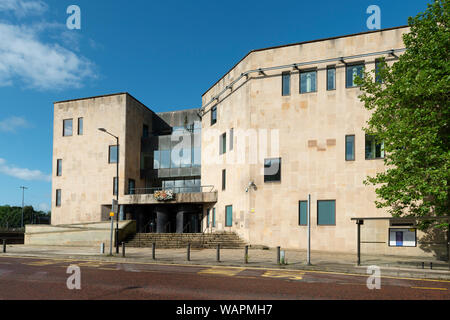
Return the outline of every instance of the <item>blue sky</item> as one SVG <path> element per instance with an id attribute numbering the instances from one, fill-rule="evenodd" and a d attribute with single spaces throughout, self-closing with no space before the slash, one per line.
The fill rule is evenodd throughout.
<path id="1" fill-rule="evenodd" d="M 0 0 L 0 204 L 21 205 L 21 186 L 27 186 L 24 203 L 47 211 L 51 205 L 52 134 L 53 102 L 62 100 L 127 91 L 156 112 L 199 107 L 203 93 L 250 50 L 260 48 L 367 31 L 366 21 L 369 16 L 365 11 L 369 5 L 378 5 L 381 10 L 381 29 L 407 24 L 407 18 L 425 10 L 428 0 L 400 0 L 286 1 L 282 0 L 226 1 L 198 0 L 194 1 L 94 0 Z M 74 4 L 81 8 L 81 30 L 70 30 L 66 27 L 67 7 Z"/>

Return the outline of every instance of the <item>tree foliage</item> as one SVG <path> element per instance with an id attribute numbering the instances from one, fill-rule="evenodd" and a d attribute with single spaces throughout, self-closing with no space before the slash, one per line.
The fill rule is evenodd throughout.
<path id="1" fill-rule="evenodd" d="M 21 228 L 22 211 L 22 207 L 10 206 L 6 205 L 4 206 L 0 206 L 0 229 L 13 228 Z M 47 213 L 42 211 L 35 211 L 32 206 L 24 206 L 24 225 L 34 223 L 48 223 L 50 219 L 50 212 Z"/>
<path id="2" fill-rule="evenodd" d="M 377 75 L 382 82 L 375 81 L 371 73 L 365 73 L 364 78 L 357 80 L 362 90 L 360 97 L 366 108 L 373 111 L 365 129 L 367 134 L 373 134 L 384 141 L 386 170 L 368 178 L 365 182 L 376 186 L 377 199 L 376 204 L 379 208 L 386 207 L 393 216 L 400 217 L 438 216 L 449 215 L 449 158 L 449 134 L 450 68 L 449 59 L 450 45 L 449 18 L 450 9 L 449 0 L 436 0 L 428 5 L 427 10 L 409 19 L 410 32 L 402 36 L 406 50 L 392 66 L 388 65 L 387 60 L 383 59 Z"/>

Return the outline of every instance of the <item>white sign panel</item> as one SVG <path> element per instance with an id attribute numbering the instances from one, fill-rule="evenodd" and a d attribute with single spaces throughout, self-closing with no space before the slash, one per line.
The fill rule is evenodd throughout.
<path id="1" fill-rule="evenodd" d="M 412 228 L 403 228 L 405 229 L 399 228 L 390 228 L 389 231 L 389 246 L 406 247 L 415 247 L 416 245 L 416 229 Z"/>

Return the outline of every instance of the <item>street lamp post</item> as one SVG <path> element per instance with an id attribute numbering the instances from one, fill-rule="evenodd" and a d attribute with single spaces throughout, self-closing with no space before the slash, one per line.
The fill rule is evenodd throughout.
<path id="1" fill-rule="evenodd" d="M 23 228 L 24 212 L 24 193 L 25 189 L 29 189 L 27 187 L 23 186 L 19 187 L 22 189 L 22 205 L 21 222 L 21 228 Z"/>
<path id="2" fill-rule="evenodd" d="M 116 136 L 107 131 L 106 129 L 102 128 L 98 128 L 98 130 L 108 134 L 115 138 L 116 140 L 117 151 L 116 168 L 116 197 L 117 203 L 116 224 L 115 236 L 116 248 L 116 254 L 120 253 L 119 252 L 119 242 L 118 238 L 119 234 L 119 227 L 118 229 L 119 221 L 119 138 Z"/>

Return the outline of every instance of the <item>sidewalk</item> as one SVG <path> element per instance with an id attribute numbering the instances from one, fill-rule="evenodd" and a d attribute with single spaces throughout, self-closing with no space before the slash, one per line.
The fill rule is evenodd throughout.
<path id="1" fill-rule="evenodd" d="M 361 266 L 356 266 L 356 254 L 311 252 L 311 266 L 306 266 L 306 252 L 299 250 L 285 250 L 287 265 L 280 265 L 276 263 L 277 253 L 275 249 L 266 250 L 249 248 L 248 264 L 244 264 L 244 249 L 220 249 L 220 262 L 216 262 L 216 249 L 191 249 L 191 260 L 187 261 L 186 249 L 156 249 L 156 260 L 152 260 L 152 248 L 126 248 L 126 258 L 122 257 L 121 247 L 119 255 L 115 255 L 115 248 L 113 248 L 114 255 L 100 254 L 100 247 L 35 246 L 15 245 L 7 245 L 6 253 L 0 252 L 0 257 L 8 256 L 12 257 L 16 256 L 42 258 L 83 259 L 106 261 L 112 262 L 174 264 L 199 265 L 217 265 L 224 266 L 268 268 L 350 273 L 355 274 L 367 274 L 367 266 L 374 265 L 380 267 L 382 276 L 450 280 L 450 273 L 447 261 L 438 261 L 431 258 L 423 258 L 388 256 L 372 256 L 361 254 Z M 425 262 L 425 269 L 422 269 L 422 262 Z M 109 246 L 104 252 L 109 253 Z M 434 265 L 430 270 L 430 263 Z"/>

